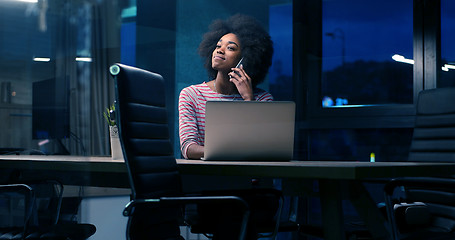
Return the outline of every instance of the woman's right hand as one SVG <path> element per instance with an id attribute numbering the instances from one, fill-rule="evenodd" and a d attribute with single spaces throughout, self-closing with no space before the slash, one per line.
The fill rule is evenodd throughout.
<path id="1" fill-rule="evenodd" d="M 200 160 L 204 155 L 204 146 L 203 146 L 196 144 L 191 144 L 189 147 L 188 145 L 187 154 L 188 159 L 193 159 Z"/>
<path id="2" fill-rule="evenodd" d="M 253 101 L 254 99 L 252 81 L 250 77 L 245 71 L 242 64 L 237 68 L 232 68 L 232 73 L 231 71 L 228 75 L 230 76 L 230 82 L 234 83 L 239 93 L 245 101 Z"/>

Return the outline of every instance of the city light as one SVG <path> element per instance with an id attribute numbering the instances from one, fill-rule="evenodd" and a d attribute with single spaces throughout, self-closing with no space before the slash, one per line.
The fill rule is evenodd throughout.
<path id="1" fill-rule="evenodd" d="M 412 59 L 406 59 L 404 56 L 396 54 L 392 56 L 392 59 L 398 62 L 401 62 L 410 64 L 414 64 L 414 60 Z"/>
<path id="2" fill-rule="evenodd" d="M 414 64 L 414 60 L 412 59 L 407 59 L 403 56 L 398 54 L 396 54 L 392 56 L 392 59 L 398 62 L 401 62 L 410 64 Z M 442 70 L 447 72 L 447 71 L 451 70 L 455 70 L 455 65 L 451 64 L 443 64 L 445 65 L 441 67 Z"/>

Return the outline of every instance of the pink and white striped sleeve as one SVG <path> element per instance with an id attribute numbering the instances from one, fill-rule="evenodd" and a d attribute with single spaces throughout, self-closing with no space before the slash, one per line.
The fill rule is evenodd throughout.
<path id="1" fill-rule="evenodd" d="M 191 89 L 187 87 L 182 90 L 179 97 L 178 109 L 179 113 L 179 128 L 180 146 L 181 152 L 184 158 L 188 159 L 187 152 L 189 146 L 193 144 L 197 144 L 198 135 L 198 131 L 196 115 L 196 106 L 195 95 L 191 91 Z"/>

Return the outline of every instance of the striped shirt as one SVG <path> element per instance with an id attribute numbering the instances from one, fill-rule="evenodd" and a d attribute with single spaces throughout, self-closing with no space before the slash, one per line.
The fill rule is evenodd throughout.
<path id="1" fill-rule="evenodd" d="M 183 157 L 187 159 L 187 151 L 189 146 L 193 144 L 204 145 L 205 133 L 205 109 L 207 101 L 244 101 L 240 94 L 228 95 L 221 94 L 214 92 L 204 81 L 204 83 L 187 87 L 180 92 L 178 108 L 179 112 L 179 126 L 180 146 Z M 254 96 L 256 101 L 273 101 L 273 98 L 271 94 L 261 89 L 257 88 L 254 91 Z"/>

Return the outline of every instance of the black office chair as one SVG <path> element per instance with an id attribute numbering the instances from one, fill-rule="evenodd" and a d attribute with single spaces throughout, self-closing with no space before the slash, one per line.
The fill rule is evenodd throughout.
<path id="1" fill-rule="evenodd" d="M 160 75 L 136 68 L 120 64 L 111 65 L 110 71 L 115 81 L 116 105 L 116 118 L 125 162 L 128 170 L 132 193 L 132 199 L 122 213 L 129 217 L 127 228 L 127 239 L 181 239 L 179 227 L 182 223 L 182 205 L 187 204 L 204 203 L 230 204 L 235 205 L 239 215 L 239 239 L 243 239 L 245 235 L 249 214 L 248 204 L 241 198 L 234 196 L 184 196 L 181 187 L 181 181 L 169 136 L 168 128 L 164 80 Z"/>
<path id="2" fill-rule="evenodd" d="M 56 181 L 36 181 L 18 184 L 9 184 L 0 186 L 0 240 L 13 239 L 24 239 L 63 240 L 81 240 L 86 239 L 94 234 L 96 230 L 95 226 L 89 224 L 67 223 L 63 224 L 59 222 L 60 207 L 62 201 L 63 185 Z"/>
<path id="3" fill-rule="evenodd" d="M 393 239 L 455 239 L 455 178 L 420 178 L 416 177 L 395 179 L 385 185 L 385 195 L 389 221 L 393 234 Z M 420 162 L 455 162 L 455 103 L 455 88 L 439 88 L 437 89 L 425 90 L 419 93 L 417 105 L 416 121 L 409 156 L 409 161 Z"/>

